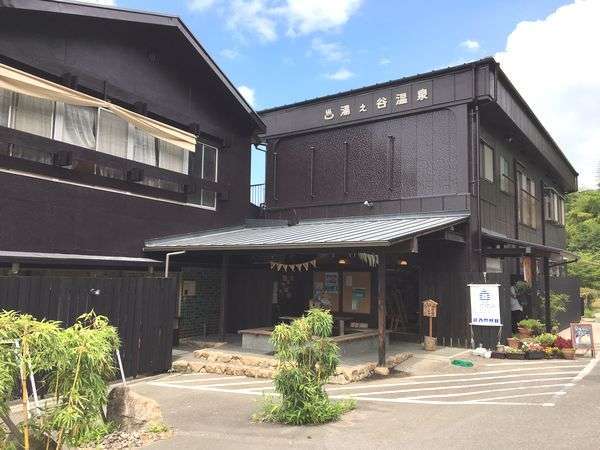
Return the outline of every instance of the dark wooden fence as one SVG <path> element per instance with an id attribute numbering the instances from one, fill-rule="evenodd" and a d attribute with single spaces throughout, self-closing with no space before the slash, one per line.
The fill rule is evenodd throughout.
<path id="1" fill-rule="evenodd" d="M 137 277 L 107 278 L 21 276 L 0 277 L 0 309 L 13 310 L 31 314 L 35 317 L 61 321 L 66 326 L 71 325 L 78 316 L 93 309 L 97 313 L 108 317 L 112 325 L 118 328 L 121 344 L 120 350 L 125 372 L 127 376 L 165 372 L 172 366 L 172 345 L 173 319 L 176 314 L 176 279 Z"/>

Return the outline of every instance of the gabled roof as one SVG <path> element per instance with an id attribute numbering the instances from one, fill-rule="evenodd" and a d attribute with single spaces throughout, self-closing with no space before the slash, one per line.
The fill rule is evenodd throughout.
<path id="1" fill-rule="evenodd" d="M 435 214 L 424 214 L 373 216 L 362 216 L 332 219 L 304 220 L 295 225 L 284 224 L 265 226 L 254 225 L 232 228 L 226 228 L 176 236 L 147 240 L 144 251 L 163 251 L 178 250 L 201 251 L 230 251 L 304 249 L 388 247 L 411 238 L 428 234 L 467 220 L 469 213 L 437 213 Z"/>
<path id="2" fill-rule="evenodd" d="M 0 8 L 8 8 L 18 10 L 81 16 L 89 18 L 130 22 L 173 28 L 177 29 L 190 44 L 223 84 L 244 110 L 252 119 L 259 130 L 265 131 L 266 126 L 263 121 L 206 51 L 185 24 L 179 17 L 156 13 L 119 8 L 112 6 L 56 0 L 20 0 L 16 2 L 9 0 L 0 0 Z"/>

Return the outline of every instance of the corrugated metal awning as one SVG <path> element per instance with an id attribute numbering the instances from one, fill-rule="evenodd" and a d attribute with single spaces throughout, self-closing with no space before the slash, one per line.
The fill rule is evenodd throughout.
<path id="1" fill-rule="evenodd" d="M 443 229 L 468 219 L 469 213 L 441 213 L 433 214 L 358 217 L 334 219 L 304 220 L 295 225 L 253 226 L 220 229 L 191 234 L 154 239 L 146 241 L 145 251 L 196 250 L 208 251 L 229 250 L 268 250 L 291 249 L 348 248 L 383 247 L 390 246 L 408 239 Z"/>
<path id="2" fill-rule="evenodd" d="M 564 260 L 578 259 L 579 257 L 575 254 L 567 250 L 542 244 L 510 238 L 505 235 L 483 228 L 482 231 L 482 236 L 488 239 L 507 244 L 513 245 L 520 248 L 537 250 L 555 255 Z"/>
<path id="3" fill-rule="evenodd" d="M 162 264 L 162 261 L 149 258 L 135 257 L 75 254 L 54 253 L 34 252 L 12 251 L 4 251 L 0 250 L 0 262 L 65 262 L 82 263 L 87 262 L 108 265 L 131 264 L 139 264 L 143 265 L 154 264 Z"/>

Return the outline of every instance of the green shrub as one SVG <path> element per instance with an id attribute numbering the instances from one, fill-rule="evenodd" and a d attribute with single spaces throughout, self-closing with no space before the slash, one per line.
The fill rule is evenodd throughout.
<path id="1" fill-rule="evenodd" d="M 279 362 L 279 368 L 274 378 L 275 390 L 281 397 L 277 399 L 269 397 L 265 400 L 261 411 L 253 417 L 258 420 L 298 425 L 323 423 L 336 420 L 344 413 L 356 407 L 354 401 L 331 401 L 324 390 L 324 386 L 330 377 L 335 374 L 339 361 L 339 347 L 330 339 L 334 320 L 328 311 L 316 308 L 309 310 L 305 316 L 293 321 L 291 325 L 281 324 L 276 326 L 271 337 L 275 350 L 275 355 Z"/>

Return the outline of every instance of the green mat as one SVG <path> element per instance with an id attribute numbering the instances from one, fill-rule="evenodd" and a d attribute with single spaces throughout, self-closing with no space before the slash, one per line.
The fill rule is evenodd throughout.
<path id="1" fill-rule="evenodd" d="M 455 359 L 451 361 L 452 366 L 453 365 L 463 367 L 473 367 L 473 362 L 469 360 L 457 359 Z"/>

